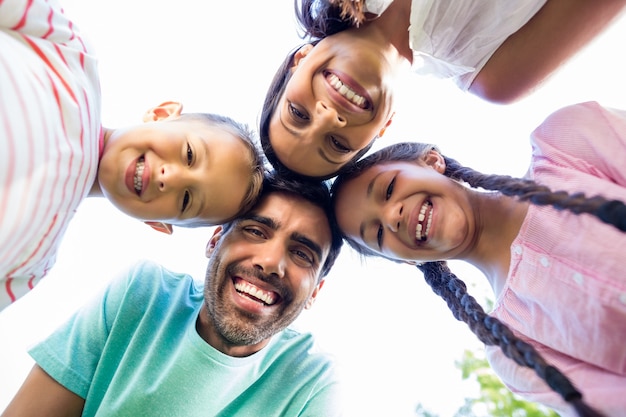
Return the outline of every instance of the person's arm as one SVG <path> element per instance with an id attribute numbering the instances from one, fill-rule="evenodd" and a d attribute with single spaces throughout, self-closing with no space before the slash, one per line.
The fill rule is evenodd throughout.
<path id="1" fill-rule="evenodd" d="M 63 386 L 51 377 L 41 368 L 37 365 L 35 365 L 16 395 L 2 414 L 1 417 L 60 417 L 81 416 L 85 400 Z"/>
<path id="2" fill-rule="evenodd" d="M 509 37 L 496 51 L 478 74 L 468 90 L 486 100 L 502 104 L 509 103 L 521 98 L 529 93 L 561 65 L 601 32 L 626 6 L 626 0 L 547 0 L 544 6 L 521 28 Z M 620 51 L 615 51 L 617 61 Z"/>

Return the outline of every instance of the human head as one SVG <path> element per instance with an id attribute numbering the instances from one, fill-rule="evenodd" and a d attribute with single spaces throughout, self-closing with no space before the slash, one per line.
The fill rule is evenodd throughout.
<path id="1" fill-rule="evenodd" d="M 445 159 L 439 154 L 436 145 L 411 142 L 405 142 L 388 146 L 351 165 L 334 180 L 332 187 L 332 199 L 339 225 L 346 240 L 350 245 L 361 254 L 371 256 L 376 255 L 385 257 L 392 260 L 411 260 L 398 254 L 381 251 L 377 246 L 378 232 L 369 230 L 361 227 L 364 222 L 359 213 L 355 214 L 347 212 L 361 207 L 353 201 L 347 202 L 350 198 L 346 191 L 353 192 L 359 197 L 366 196 L 382 201 L 389 199 L 395 185 L 395 175 L 401 167 L 395 167 L 394 171 L 382 174 L 378 172 L 366 178 L 365 174 L 378 167 L 383 167 L 387 164 L 399 163 L 414 164 L 422 167 L 426 170 L 431 169 L 433 177 L 444 172 L 445 167 Z M 374 177 L 376 177 L 376 190 L 367 188 Z M 357 179 L 366 180 L 367 184 L 364 188 L 362 183 L 354 184 Z M 360 234 L 367 235 L 365 242 Z M 368 228 L 375 226 L 368 224 Z"/>
<path id="2" fill-rule="evenodd" d="M 298 184 L 269 176 L 264 183 L 262 194 L 256 205 L 246 214 L 217 228 L 207 247 L 207 254 L 210 258 L 205 284 L 205 304 L 200 316 L 201 324 L 200 334 L 213 346 L 228 354 L 235 356 L 246 356 L 262 348 L 272 336 L 286 327 L 295 320 L 303 309 L 311 306 L 324 282 L 323 278 L 328 272 L 339 252 L 342 240 L 333 224 L 328 188 L 323 184 Z"/>
<path id="3" fill-rule="evenodd" d="M 337 174 L 343 166 L 360 158 L 381 134 L 390 122 L 392 115 L 394 82 L 398 68 L 396 62 L 385 57 L 377 46 L 355 29 L 348 29 L 352 25 L 334 20 L 317 19 L 320 15 L 311 16 L 315 11 L 314 1 L 304 1 L 297 14 L 299 21 L 310 41 L 289 54 L 276 73 L 266 96 L 261 115 L 260 126 L 261 144 L 267 158 L 276 169 L 315 179 L 327 179 Z"/>
<path id="4" fill-rule="evenodd" d="M 97 183 L 104 196 L 123 212 L 141 220 L 159 231 L 171 232 L 171 224 L 189 227 L 219 224 L 233 218 L 249 209 L 255 201 L 261 186 L 264 168 L 261 154 L 255 145 L 252 132 L 245 126 L 227 117 L 208 113 L 182 113 L 182 104 L 174 102 L 166 102 L 148 110 L 144 116 L 144 123 L 123 129 L 107 130 L 97 176 Z"/>

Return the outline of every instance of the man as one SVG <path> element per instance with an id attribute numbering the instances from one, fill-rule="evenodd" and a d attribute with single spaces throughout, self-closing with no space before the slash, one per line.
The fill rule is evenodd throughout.
<path id="1" fill-rule="evenodd" d="M 208 264 L 204 290 L 200 289 L 190 276 L 170 272 L 152 263 L 140 263 L 123 279 L 115 281 L 98 301 L 80 310 L 70 321 L 30 352 L 37 363 L 2 416 L 71 416 L 75 415 L 160 416 L 332 416 L 341 414 L 334 364 L 324 355 L 315 351 L 312 337 L 287 328 L 305 308 L 311 307 L 341 247 L 341 238 L 333 224 L 328 189 L 323 185 L 300 184 L 267 177 L 259 201 L 249 213 L 216 229 L 207 246 Z"/>

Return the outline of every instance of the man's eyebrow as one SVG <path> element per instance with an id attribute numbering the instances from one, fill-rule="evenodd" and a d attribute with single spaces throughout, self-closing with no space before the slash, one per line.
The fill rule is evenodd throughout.
<path id="1" fill-rule="evenodd" d="M 270 218 L 258 215 L 251 213 L 249 213 L 246 215 L 241 216 L 239 220 L 241 221 L 248 220 L 254 221 L 258 223 L 260 223 L 276 231 L 279 227 L 279 223 Z"/>
<path id="2" fill-rule="evenodd" d="M 383 172 L 379 172 L 379 173 L 375 175 L 369 183 L 366 192 L 366 199 L 370 199 L 372 194 L 375 183 L 379 176 L 383 174 Z M 365 231 L 365 225 L 361 223 L 359 231 L 359 234 L 362 240 L 365 241 L 364 233 Z"/>
<path id="3" fill-rule="evenodd" d="M 322 258 L 322 251 L 321 246 L 303 234 L 295 232 L 291 235 L 291 239 L 296 241 L 306 246 L 315 253 L 320 261 Z"/>

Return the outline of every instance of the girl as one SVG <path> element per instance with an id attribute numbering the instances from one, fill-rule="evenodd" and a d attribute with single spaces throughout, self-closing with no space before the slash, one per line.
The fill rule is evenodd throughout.
<path id="1" fill-rule="evenodd" d="M 626 351 L 623 346 L 626 335 L 626 281 L 623 271 L 626 223 L 626 174 L 622 167 L 626 150 L 626 112 L 602 108 L 596 103 L 584 103 L 562 109 L 549 117 L 533 134 L 533 152 L 527 180 L 480 174 L 441 154 L 431 146 L 414 143 L 392 145 L 358 162 L 333 183 L 333 192 L 338 224 L 351 246 L 360 252 L 418 265 L 433 290 L 445 299 L 457 319 L 463 320 L 488 347 L 487 356 L 493 368 L 510 389 L 528 399 L 550 406 L 563 415 L 572 415 L 567 401 L 582 415 L 579 389 L 584 392 L 586 403 L 608 415 L 623 415 L 626 410 Z M 471 263 L 484 273 L 497 297 L 494 309 L 488 316 L 466 291 L 465 285 L 445 265 L 447 259 L 460 259 Z M 461 185 L 461 180 L 475 188 L 479 187 L 493 192 L 480 191 Z M 509 358 L 530 369 L 518 368 Z M 585 198 L 582 193 L 599 195 L 593 198 Z"/>
<path id="2" fill-rule="evenodd" d="M 267 157 L 275 167 L 309 177 L 326 178 L 333 176 L 349 161 L 358 158 L 371 142 L 382 134 L 392 115 L 394 83 L 397 74 L 412 66 L 418 72 L 453 78 L 460 87 L 488 100 L 502 103 L 511 102 L 527 94 L 565 61 L 597 35 L 624 8 L 625 0 L 605 0 L 597 2 L 561 0 L 507 1 L 454 1 L 410 0 L 380 1 L 301 0 L 296 16 L 310 42 L 289 55 L 276 74 L 266 97 L 261 117 L 261 138 Z"/>

